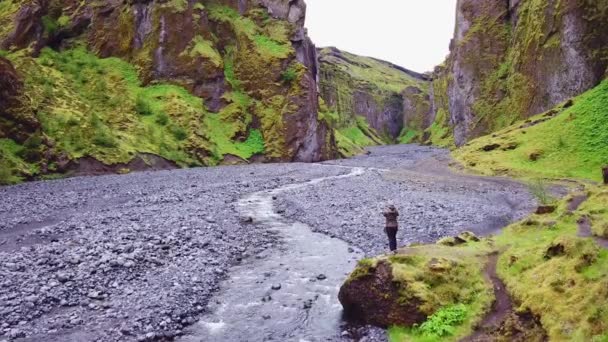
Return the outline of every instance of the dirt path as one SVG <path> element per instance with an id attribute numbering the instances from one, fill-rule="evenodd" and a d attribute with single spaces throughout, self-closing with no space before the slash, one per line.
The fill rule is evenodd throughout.
<path id="1" fill-rule="evenodd" d="M 493 303 L 490 311 L 479 324 L 478 329 L 470 336 L 461 340 L 461 342 L 480 342 L 493 340 L 493 334 L 504 322 L 507 317 L 513 314 L 513 307 L 511 299 L 502 280 L 499 277 L 496 271 L 499 254 L 497 252 L 490 255 L 484 269 L 484 277 L 492 284 L 495 300 Z"/>

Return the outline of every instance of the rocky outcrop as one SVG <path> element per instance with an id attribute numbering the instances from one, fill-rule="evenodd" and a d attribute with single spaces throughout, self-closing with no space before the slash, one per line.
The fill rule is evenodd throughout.
<path id="1" fill-rule="evenodd" d="M 304 25 L 306 6 L 303 0 L 222 0 L 130 1 L 83 2 L 71 0 L 20 0 L 4 6 L 0 19 L 0 49 L 10 51 L 17 69 L 32 69 L 26 65 L 40 55 L 45 47 L 59 51 L 68 51 L 76 46 L 83 46 L 100 58 L 117 57 L 137 67 L 142 85 L 170 84 L 185 88 L 189 93 L 202 99 L 206 118 L 216 115 L 223 126 L 211 132 L 193 122 L 197 118 L 181 117 L 182 121 L 187 122 L 186 137 L 189 141 L 184 146 L 194 163 L 215 164 L 231 153 L 239 158 L 260 160 L 259 152 L 252 153 L 237 146 L 260 132 L 263 140 L 263 159 L 277 161 L 317 161 L 334 157 L 336 149 L 332 129 L 318 117 L 317 69 L 316 48 L 308 37 Z M 236 146 L 223 152 L 226 139 Z M 113 121 L 107 123 L 101 114 L 103 123 L 113 130 Z M 124 121 L 134 121 L 127 112 Z M 53 110 L 47 102 L 44 112 Z M 170 119 L 181 120 L 168 112 Z M 82 117 L 92 115 L 83 111 Z M 150 151 L 140 150 L 135 153 L 146 153 Z M 226 135 L 219 138 L 216 132 Z M 26 72 L 25 77 L 35 77 Z M 115 160 L 123 164 L 127 160 Z"/>
<path id="2" fill-rule="evenodd" d="M 488 300 L 491 287 L 484 279 L 481 268 L 483 263 L 479 258 L 480 249 L 471 248 L 464 242 L 458 255 L 451 255 L 449 246 L 433 245 L 405 248 L 390 256 L 382 256 L 372 259 L 363 259 L 342 286 L 339 293 L 339 299 L 349 319 L 363 323 L 382 327 L 399 326 L 411 327 L 425 321 L 439 311 L 456 304 L 477 302 L 480 307 L 486 307 L 490 304 Z M 474 235 L 469 234 L 466 241 L 472 241 Z"/>
<path id="3" fill-rule="evenodd" d="M 425 126 L 426 120 L 418 120 L 429 112 L 428 83 L 429 79 L 425 76 L 384 61 L 366 57 L 359 56 L 333 48 L 319 49 L 320 77 L 320 88 L 321 96 L 327 105 L 330 112 L 336 113 L 338 117 L 338 128 L 343 128 L 356 126 L 357 117 L 363 117 L 369 125 L 385 142 L 390 143 L 397 141 L 405 128 L 414 129 Z"/>
<path id="4" fill-rule="evenodd" d="M 386 261 L 382 261 L 373 267 L 362 265 L 352 274 L 350 279 L 340 288 L 339 299 L 343 306 L 346 314 L 352 319 L 364 323 L 386 328 L 393 325 L 410 326 L 424 322 L 427 316 L 419 308 L 421 303 L 416 300 L 404 302 L 400 300 L 399 283 L 394 281 L 390 264 Z"/>
<path id="5" fill-rule="evenodd" d="M 0 57 L 0 139 L 5 138 L 9 138 L 14 140 L 19 143 L 23 143 L 34 133 L 39 129 L 40 125 L 34 114 L 27 106 L 27 100 L 23 95 L 23 81 L 9 60 Z"/>
<path id="6" fill-rule="evenodd" d="M 438 118 L 437 125 L 443 127 L 443 131 L 452 131 L 456 145 L 462 145 L 472 138 L 500 129 L 518 120 L 546 111 L 554 106 L 595 86 L 604 78 L 608 64 L 608 4 L 604 1 L 551 0 L 547 1 L 525 0 L 512 1 L 494 0 L 489 1 L 459 0 L 456 15 L 457 21 L 454 39 L 451 44 L 451 53 L 444 68 L 435 76 L 434 91 L 435 99 L 441 91 L 440 101 L 435 101 L 433 115 Z M 436 88 L 436 81 L 443 82 L 441 89 Z M 446 120 L 445 113 L 449 113 L 449 120 Z"/>

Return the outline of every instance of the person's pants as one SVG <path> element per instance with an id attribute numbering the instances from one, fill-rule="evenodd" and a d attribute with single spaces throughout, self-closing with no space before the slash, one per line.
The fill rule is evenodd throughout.
<path id="1" fill-rule="evenodd" d="M 397 234 L 398 228 L 394 227 L 386 227 L 385 230 L 389 240 L 389 247 L 391 251 L 395 251 L 397 248 L 397 240 L 396 236 Z"/>

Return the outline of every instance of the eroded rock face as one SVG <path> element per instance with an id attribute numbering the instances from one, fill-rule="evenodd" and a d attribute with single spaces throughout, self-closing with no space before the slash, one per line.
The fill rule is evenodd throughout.
<path id="1" fill-rule="evenodd" d="M 202 99 L 208 111 L 218 113 L 236 101 L 234 93 L 243 94 L 252 100 L 249 105 L 241 104 L 241 113 L 229 117 L 242 129 L 234 134 L 234 139 L 243 139 L 253 129 L 259 129 L 267 142 L 266 151 L 267 160 L 286 161 L 317 161 L 335 156 L 335 145 L 332 134 L 325 122 L 318 120 L 317 67 L 316 49 L 308 37 L 304 25 L 306 6 L 303 0 L 283 0 L 159 1 L 118 1 L 91 2 L 47 0 L 31 1 L 22 0 L 14 13 L 5 13 L 0 22 L 12 22 L 12 26 L 0 39 L 2 49 L 13 50 L 31 47 L 35 57 L 42 48 L 49 46 L 58 49 L 68 48 L 76 44 L 84 44 L 100 57 L 119 57 L 139 67 L 143 83 L 164 82 L 181 86 Z M 283 75 L 290 69 L 298 70 L 296 77 L 290 84 L 283 81 Z M 196 154 L 207 155 L 206 146 L 192 146 Z M 269 19 L 277 19 L 271 23 L 274 27 L 264 31 Z"/>
<path id="2" fill-rule="evenodd" d="M 450 121 L 437 122 L 452 129 L 456 145 L 461 145 L 471 139 L 504 127 L 516 121 L 542 112 L 597 85 L 603 79 L 608 63 L 608 14 L 606 1 L 576 1 L 492 0 L 488 1 L 458 0 L 457 21 L 454 39 L 451 44 L 451 54 L 446 63 L 446 73 L 435 77 L 445 77 L 447 98 Z M 433 106 L 438 109 L 446 106 L 441 103 Z"/>
<path id="3" fill-rule="evenodd" d="M 354 273 L 341 288 L 339 294 L 339 299 L 344 308 L 346 315 L 350 318 L 365 324 L 369 324 L 385 328 L 393 325 L 408 326 L 424 322 L 427 316 L 419 308 L 420 303 L 413 300 L 404 302 L 400 300 L 398 283 L 393 281 L 392 268 L 387 261 L 381 261 L 374 267 L 367 268 L 359 266 L 358 271 L 361 273 Z"/>
<path id="4" fill-rule="evenodd" d="M 23 82 L 11 63 L 7 59 L 0 57 L 0 138 L 9 138 L 21 143 L 25 142 L 31 135 L 39 129 L 40 124 L 33 113 L 26 105 L 23 95 Z"/>
<path id="5" fill-rule="evenodd" d="M 388 142 L 393 142 L 398 139 L 404 127 L 416 125 L 419 118 L 428 116 L 430 103 L 428 96 L 428 80 L 425 76 L 389 63 L 371 58 L 359 56 L 333 48 L 319 49 L 320 73 L 320 86 L 321 96 L 331 112 L 337 113 L 339 117 L 339 127 L 346 127 L 354 125 L 357 117 L 364 117 L 369 126 Z"/>

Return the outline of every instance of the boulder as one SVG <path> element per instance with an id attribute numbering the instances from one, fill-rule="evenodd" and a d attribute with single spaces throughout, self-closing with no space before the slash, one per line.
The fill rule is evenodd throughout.
<path id="1" fill-rule="evenodd" d="M 361 264 L 341 288 L 339 294 L 339 299 L 344 308 L 346 316 L 353 320 L 363 323 L 386 328 L 392 325 L 411 326 L 425 321 L 427 316 L 420 309 L 421 302 L 416 299 L 404 302 L 400 300 L 400 287 L 398 283 L 393 281 L 392 267 L 388 261 L 381 261 L 373 267 Z"/>

